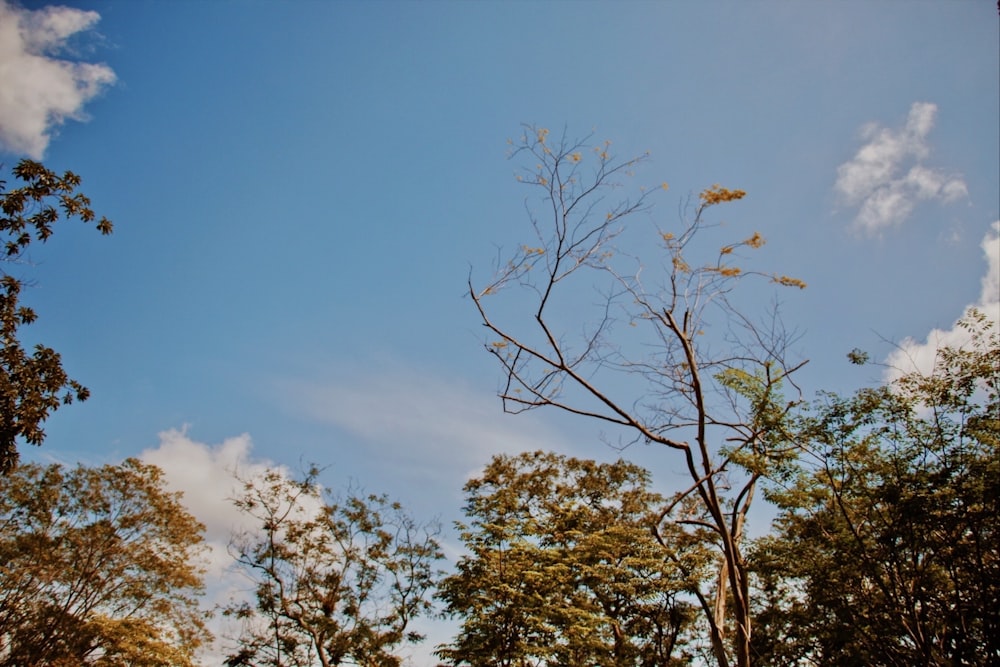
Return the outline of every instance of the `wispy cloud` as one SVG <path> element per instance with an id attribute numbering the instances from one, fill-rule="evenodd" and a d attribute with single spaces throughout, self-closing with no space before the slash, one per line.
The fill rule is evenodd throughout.
<path id="1" fill-rule="evenodd" d="M 53 6 L 31 11 L 10 4 L 5 0 L 0 0 L 0 149 L 13 153 L 40 159 L 48 146 L 53 130 L 68 119 L 86 120 L 82 107 L 116 79 L 114 72 L 106 65 L 72 61 L 57 57 L 66 52 L 71 37 L 92 28 L 100 18 L 97 12 Z"/>
<path id="2" fill-rule="evenodd" d="M 963 178 L 923 165 L 930 153 L 927 138 L 934 124 L 937 107 L 933 103 L 917 102 L 912 105 L 905 124 L 899 129 L 885 128 L 873 123 L 862 128 L 862 137 L 866 142 L 857 152 L 853 159 L 838 167 L 835 191 L 844 204 L 859 209 L 853 225 L 866 234 L 876 234 L 887 228 L 900 224 L 910 215 L 918 202 L 932 200 L 948 203 L 963 199 L 968 193 Z"/>
<path id="3" fill-rule="evenodd" d="M 462 380 L 437 377 L 414 370 L 397 370 L 373 371 L 342 376 L 319 382 L 294 381 L 283 385 L 281 394 L 292 408 L 309 419 L 339 427 L 369 443 L 373 450 L 417 474 L 451 482 L 459 474 L 458 489 L 466 476 L 476 471 L 494 454 L 537 450 L 566 451 L 567 445 L 562 436 L 532 413 L 514 417 L 504 414 L 496 397 L 490 392 L 474 391 Z"/>
<path id="4" fill-rule="evenodd" d="M 911 338 L 904 339 L 887 359 L 887 379 L 892 380 L 907 372 L 916 370 L 927 375 L 933 371 L 939 349 L 944 346 L 961 347 L 969 342 L 969 335 L 966 330 L 953 324 L 949 329 L 933 329 L 922 342 Z M 986 316 L 994 328 L 1000 327 L 1000 220 L 993 223 L 980 244 L 986 259 L 987 268 L 981 282 L 981 291 L 979 299 L 962 310 L 964 314 L 970 308 L 976 308 Z"/>

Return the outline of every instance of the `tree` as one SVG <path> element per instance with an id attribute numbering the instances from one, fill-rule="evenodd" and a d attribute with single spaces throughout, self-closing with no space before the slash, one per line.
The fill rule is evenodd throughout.
<path id="1" fill-rule="evenodd" d="M 680 656 L 694 615 L 690 604 L 678 599 L 688 587 L 680 568 L 665 559 L 651 529 L 664 498 L 648 490 L 649 472 L 623 461 L 606 465 L 537 451 L 515 457 L 495 456 L 480 476 L 467 482 L 465 513 L 471 524 L 458 524 L 468 554 L 459 560 L 456 573 L 443 580 L 438 596 L 446 603 L 446 612 L 461 619 L 461 629 L 454 642 L 439 649 L 437 654 L 453 665 L 599 665 L 664 667 L 688 662 Z"/>
<path id="2" fill-rule="evenodd" d="M 272 469 L 259 479 L 244 481 L 241 495 L 234 500 L 237 507 L 256 522 L 256 530 L 235 537 L 231 547 L 238 567 L 256 584 L 255 603 L 233 603 L 225 613 L 243 621 L 243 631 L 226 665 L 256 665 L 291 666 L 356 664 L 367 667 L 388 667 L 402 664 L 393 651 L 403 644 L 420 642 L 424 637 L 408 628 L 413 619 L 430 610 L 429 592 L 436 580 L 435 561 L 443 557 L 431 527 L 419 525 L 397 504 L 382 496 L 351 496 L 340 502 L 330 498 L 325 501 L 315 479 L 319 471 L 313 467 L 300 482 L 292 480 Z"/>
<path id="3" fill-rule="evenodd" d="M 796 454 L 786 429 L 787 416 L 798 400 L 783 399 L 782 388 L 796 389 L 789 376 L 802 364 L 790 362 L 787 352 L 791 339 L 774 310 L 759 322 L 741 311 L 732 291 L 746 279 L 762 277 L 782 286 L 805 287 L 798 279 L 746 269 L 734 264 L 738 255 L 764 245 L 763 237 L 753 231 L 699 253 L 694 238 L 712 226 L 705 218 L 712 207 L 744 198 L 746 192 L 713 186 L 701 192 L 693 214 L 672 231 L 624 226 L 646 210 L 651 189 L 613 203 L 605 199 L 645 157 L 621 161 L 612 156 L 609 141 L 592 147 L 588 141 L 553 140 L 547 130 L 528 126 L 512 153 L 530 164 L 517 178 L 541 194 L 540 215 L 527 205 L 537 240 L 514 253 L 484 288 L 467 287 L 487 333 L 486 347 L 506 374 L 500 393 L 505 411 L 516 413 L 545 406 L 594 420 L 618 433 L 622 447 L 635 441 L 661 445 L 677 453 L 691 485 L 664 506 L 661 525 L 688 529 L 690 536 L 709 539 L 718 553 L 718 576 L 691 591 L 698 600 L 718 665 L 750 665 L 751 611 L 749 572 L 744 551 L 744 525 L 761 473 L 785 465 Z M 662 246 L 646 266 L 630 255 L 629 248 L 648 249 L 654 239 Z M 582 298 L 579 289 L 594 289 L 594 299 Z"/>
<path id="4" fill-rule="evenodd" d="M 982 314 L 972 311 L 960 323 L 970 334 L 969 346 L 941 348 L 933 374 L 907 373 L 889 385 L 860 391 L 848 398 L 828 394 L 801 426 L 812 457 L 804 458 L 797 480 L 771 494 L 782 509 L 777 521 L 778 533 L 760 543 L 753 561 L 773 588 L 785 589 L 761 610 L 765 619 L 755 645 L 768 664 L 850 664 L 907 665 L 994 665 L 1000 663 L 1000 454 L 1000 332 Z"/>
<path id="5" fill-rule="evenodd" d="M 21 187 L 6 191 L 6 181 L 0 181 L 0 240 L 3 244 L 0 266 L 0 338 L 2 342 L 0 353 L 0 474 L 10 472 L 18 462 L 17 443 L 19 438 L 33 445 L 41 445 L 45 437 L 42 425 L 46 418 L 62 404 L 86 400 L 90 392 L 81 383 L 69 378 L 62 365 L 60 355 L 51 348 L 38 344 L 30 355 L 22 346 L 18 336 L 18 329 L 36 320 L 36 312 L 20 304 L 21 292 L 26 282 L 4 270 L 3 263 L 22 263 L 32 241 L 46 242 L 61 214 L 67 218 L 78 218 L 86 223 L 96 219 L 89 199 L 77 190 L 81 178 L 69 171 L 60 176 L 36 162 L 24 159 L 13 170 L 13 175 L 24 183 Z M 103 234 L 111 234 L 113 224 L 103 216 L 95 227 Z"/>
<path id="6" fill-rule="evenodd" d="M 121 464 L 67 469 L 59 465 L 24 464 L 0 479 L 0 667 L 28 667 L 54 665 L 81 665 L 165 667 L 194 664 L 194 652 L 209 636 L 194 598 L 202 591 L 202 571 L 194 560 L 201 553 L 203 528 L 182 506 L 179 495 L 165 491 L 160 470 L 130 458 Z"/>

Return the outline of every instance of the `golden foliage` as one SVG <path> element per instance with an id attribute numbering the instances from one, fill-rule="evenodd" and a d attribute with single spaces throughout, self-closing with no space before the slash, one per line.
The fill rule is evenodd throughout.
<path id="1" fill-rule="evenodd" d="M 211 639 L 196 599 L 203 591 L 204 527 L 182 505 L 179 494 L 167 490 L 161 469 L 131 458 L 120 464 L 96 467 L 24 464 L 0 478 L 0 597 L 2 645 L 0 665 L 125 665 L 194 667 L 198 647 Z"/>
<path id="2" fill-rule="evenodd" d="M 702 191 L 699 195 L 704 207 L 711 206 L 717 204 L 741 199 L 746 196 L 746 192 L 742 190 L 732 190 L 721 187 L 718 183 Z"/>
<path id="3" fill-rule="evenodd" d="M 799 279 L 783 275 L 779 276 L 775 275 L 771 281 L 784 286 L 796 287 L 803 290 L 807 286 L 805 282 Z"/>

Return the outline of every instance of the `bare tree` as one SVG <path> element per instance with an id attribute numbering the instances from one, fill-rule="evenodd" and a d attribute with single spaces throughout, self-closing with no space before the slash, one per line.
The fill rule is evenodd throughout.
<path id="1" fill-rule="evenodd" d="M 778 474 L 795 454 L 785 425 L 790 410 L 799 402 L 798 389 L 788 377 L 803 364 L 788 361 L 792 335 L 783 328 L 776 307 L 766 308 L 762 319 L 751 317 L 736 301 L 732 291 L 747 279 L 762 278 L 782 286 L 802 288 L 806 285 L 795 278 L 743 268 L 734 263 L 765 242 L 756 231 L 707 250 L 693 243 L 696 236 L 723 225 L 706 220 L 710 208 L 744 198 L 745 192 L 713 185 L 700 193 L 695 204 L 688 203 L 676 230 L 636 226 L 648 210 L 653 189 L 641 189 L 631 198 L 609 198 L 648 156 L 619 160 L 611 154 L 610 141 L 594 145 L 590 140 L 551 139 L 548 130 L 527 125 L 521 139 L 512 143 L 512 156 L 530 162 L 516 177 L 542 195 L 526 204 L 537 242 L 519 247 L 485 287 L 474 287 L 471 275 L 467 289 L 488 332 L 485 347 L 499 362 L 506 376 L 499 394 L 506 412 L 516 413 L 545 406 L 596 420 L 615 433 L 603 436 L 623 447 L 638 441 L 666 446 L 683 461 L 690 487 L 674 495 L 663 510 L 655 530 L 668 555 L 672 553 L 663 529 L 668 524 L 706 542 L 717 555 L 716 575 L 691 585 L 709 629 L 711 652 L 719 665 L 750 665 L 751 609 L 747 562 L 744 553 L 744 524 L 761 474 Z M 796 397 L 786 401 L 782 385 L 791 387 Z M 653 254 L 642 263 L 636 247 Z"/>

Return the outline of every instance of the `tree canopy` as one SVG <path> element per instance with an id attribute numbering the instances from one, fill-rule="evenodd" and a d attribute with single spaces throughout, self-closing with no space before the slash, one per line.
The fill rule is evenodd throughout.
<path id="1" fill-rule="evenodd" d="M 646 667 L 715 663 L 721 667 L 824 665 L 1000 665 L 1000 336 L 996 322 L 973 309 L 959 322 L 967 341 L 940 349 L 931 373 L 894 371 L 892 381 L 845 396 L 825 392 L 808 405 L 793 376 L 802 365 L 789 351 L 796 336 L 784 328 L 776 306 L 763 315 L 743 307 L 736 290 L 755 277 L 785 288 L 806 286 L 795 278 L 754 268 L 749 259 L 765 240 L 751 231 L 702 245 L 718 227 L 714 207 L 740 201 L 747 193 L 713 184 L 700 192 L 675 226 L 625 225 L 647 209 L 652 190 L 618 200 L 608 199 L 646 158 L 617 160 L 608 143 L 552 138 L 546 129 L 529 127 L 511 152 L 533 163 L 518 178 L 541 196 L 527 205 L 536 239 L 514 251 L 484 287 L 467 286 L 503 378 L 499 394 L 508 413 L 549 407 L 591 421 L 612 433 L 600 435 L 622 449 L 637 442 L 664 447 L 684 481 L 666 496 L 651 490 L 651 473 L 624 459 L 608 464 L 543 452 L 496 457 L 465 485 L 465 520 L 456 524 L 464 550 L 448 577 L 436 568 L 443 555 L 436 523 L 421 523 L 385 495 L 325 492 L 315 466 L 293 480 L 280 467 L 244 481 L 233 502 L 253 526 L 230 541 L 234 567 L 252 583 L 251 598 L 235 600 L 222 611 L 240 625 L 225 665 L 400 667 L 408 647 L 423 640 L 413 620 L 434 613 L 434 599 L 459 626 L 453 639 L 436 647 L 437 656 L 452 666 L 603 665 Z M 27 353 L 17 334 L 37 316 L 19 301 L 26 281 L 4 269 L 24 265 L 31 242 L 48 240 L 59 217 L 95 220 L 77 176 L 24 160 L 12 172 L 24 185 L 10 191 L 0 182 L 0 337 L 0 667 L 55 665 L 156 666 L 195 664 L 197 650 L 210 639 L 201 608 L 203 527 L 165 487 L 161 470 L 134 459 L 102 467 L 18 464 L 17 443 L 42 444 L 44 420 L 63 403 L 87 398 L 87 389 L 64 372 L 59 354 L 42 345 Z M 778 512 L 770 530 L 752 539 L 744 527 L 760 491 Z M 847 354 L 851 364 L 868 364 L 871 356 L 857 348 Z M 658 246 L 652 260 L 636 257 L 652 238 Z M 586 304 L 569 283 L 594 288 Z M 97 230 L 110 234 L 111 223 L 101 218 Z"/>
<path id="2" fill-rule="evenodd" d="M 991 665 L 1000 662 L 1000 464 L 1000 332 L 981 314 L 972 310 L 960 324 L 970 333 L 968 346 L 940 348 L 933 374 L 908 373 L 888 385 L 859 391 L 851 397 L 825 395 L 801 424 L 801 438 L 808 453 L 792 482 L 773 487 L 769 494 L 781 509 L 775 532 L 758 543 L 753 559 L 766 588 L 761 597 L 762 626 L 755 642 L 763 664 L 801 664 L 804 660 L 825 664 L 931 665 Z"/>
<path id="3" fill-rule="evenodd" d="M 439 596 L 445 602 L 446 612 L 460 620 L 462 628 L 453 642 L 438 649 L 438 654 L 452 665 L 668 665 L 678 663 L 692 627 L 694 609 L 680 597 L 688 585 L 683 569 L 665 558 L 651 530 L 664 499 L 649 490 L 649 472 L 624 461 L 604 464 L 540 452 L 511 457 L 495 456 L 482 474 L 465 484 L 467 524 L 458 525 L 468 554 L 458 561 L 455 573 L 443 580 Z"/>
<path id="4" fill-rule="evenodd" d="M 526 204 L 535 238 L 502 260 L 485 286 L 467 285 L 486 334 L 484 344 L 504 374 L 499 393 L 506 412 L 550 408 L 593 421 L 619 438 L 616 445 L 657 444 L 674 453 L 687 475 L 686 486 L 666 499 L 646 524 L 661 546 L 659 557 L 674 567 L 677 600 L 694 604 L 701 612 L 686 647 L 721 666 L 764 664 L 991 664 L 1000 660 L 997 645 L 997 550 L 1000 345 L 995 322 L 972 311 L 963 322 L 970 344 L 942 348 L 933 374 L 905 373 L 896 381 L 846 397 L 824 394 L 816 405 L 807 405 L 793 376 L 803 363 L 789 352 L 796 337 L 783 326 L 777 310 L 746 309 L 738 291 L 748 279 L 763 278 L 780 287 L 806 287 L 798 278 L 754 268 L 749 256 L 765 242 L 755 231 L 711 243 L 714 207 L 740 201 L 747 193 L 715 185 L 705 188 L 675 226 L 635 225 L 656 189 L 640 188 L 629 197 L 623 186 L 645 157 L 619 160 L 609 144 L 552 136 L 548 130 L 528 125 L 511 152 L 527 165 L 517 178 L 537 195 Z M 534 510 L 559 505 L 566 491 L 535 470 L 532 486 L 502 466 L 531 470 L 536 462 L 495 460 L 483 478 L 468 485 L 470 525 L 462 534 L 473 553 L 446 584 L 444 597 L 454 609 L 470 611 L 459 640 L 441 653 L 449 659 L 477 664 L 474 649 L 520 661 L 519 645 L 538 651 L 527 660 L 539 664 L 575 663 L 555 651 L 573 642 L 552 615 L 565 605 L 581 616 L 591 607 L 560 589 L 562 568 L 580 572 L 578 544 L 557 554 L 560 516 Z M 762 488 L 781 511 L 773 531 L 753 541 L 744 532 L 752 504 Z M 847 357 L 862 364 L 869 356 L 855 348 Z M 524 572 L 516 586 L 503 573 Z M 477 585 L 497 592 L 476 597 Z"/>
<path id="5" fill-rule="evenodd" d="M 167 667 L 194 665 L 195 650 L 210 638 L 196 600 L 203 587 L 200 558 L 203 526 L 181 505 L 179 495 L 165 491 L 160 470 L 130 458 L 121 464 L 67 469 L 59 465 L 24 464 L 0 479 L 0 666 L 9 667 L 80 665 Z"/>

